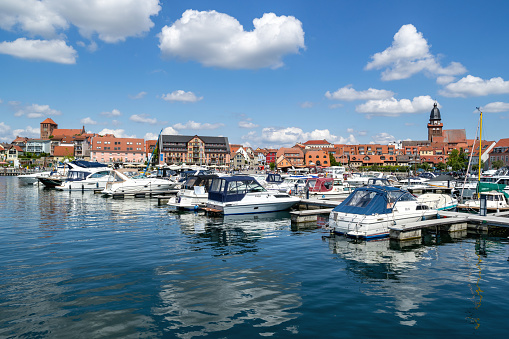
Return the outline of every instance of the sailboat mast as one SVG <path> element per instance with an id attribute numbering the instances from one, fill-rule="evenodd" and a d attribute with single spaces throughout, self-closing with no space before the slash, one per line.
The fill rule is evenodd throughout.
<path id="1" fill-rule="evenodd" d="M 480 135 L 479 143 L 479 147 L 478 164 L 478 180 L 480 183 L 481 173 L 481 159 L 482 141 L 482 112 L 478 106 L 477 109 L 480 113 L 479 135 Z"/>

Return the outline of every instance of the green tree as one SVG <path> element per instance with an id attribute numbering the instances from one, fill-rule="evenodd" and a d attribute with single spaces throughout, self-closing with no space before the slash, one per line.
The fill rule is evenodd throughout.
<path id="1" fill-rule="evenodd" d="M 445 163 L 440 162 L 440 164 L 439 162 L 436 166 L 436 169 L 442 171 L 446 170 L 447 166 Z"/>
<path id="2" fill-rule="evenodd" d="M 276 166 L 274 162 L 271 162 L 269 165 L 270 170 L 273 171 L 274 171 L 274 170 Z"/>
<path id="3" fill-rule="evenodd" d="M 447 165 L 451 167 L 453 171 L 456 171 L 461 170 L 466 168 L 466 165 L 467 157 L 462 148 L 459 149 L 461 150 L 453 149 L 451 152 L 447 161 Z"/>
<path id="4" fill-rule="evenodd" d="M 330 165 L 331 166 L 338 166 L 339 164 L 336 160 L 333 154 L 331 153 L 329 153 Z"/>
<path id="5" fill-rule="evenodd" d="M 492 162 L 492 166 L 496 169 L 498 169 L 504 166 L 504 162 L 501 160 L 497 160 Z"/>
<path id="6" fill-rule="evenodd" d="M 419 167 L 420 168 L 424 170 L 425 171 L 429 171 L 431 169 L 431 165 L 429 163 L 425 162 L 424 162 L 420 164 Z"/>

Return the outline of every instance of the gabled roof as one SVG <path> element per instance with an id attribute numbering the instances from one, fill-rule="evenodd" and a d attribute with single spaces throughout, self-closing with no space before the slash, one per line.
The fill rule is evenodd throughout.
<path id="1" fill-rule="evenodd" d="M 452 129 L 450 130 L 443 130 L 444 142 L 449 143 L 466 143 L 466 133 L 465 129 Z"/>
<path id="2" fill-rule="evenodd" d="M 503 138 L 505 139 L 500 139 L 496 144 L 494 147 L 496 148 L 497 147 L 509 147 L 509 138 Z"/>
<path id="3" fill-rule="evenodd" d="M 332 144 L 330 143 L 324 139 L 322 140 L 310 140 L 304 143 L 304 145 L 328 145 Z"/>

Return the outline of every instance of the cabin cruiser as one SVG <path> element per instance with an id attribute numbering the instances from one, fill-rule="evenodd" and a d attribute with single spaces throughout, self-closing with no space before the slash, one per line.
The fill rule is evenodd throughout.
<path id="1" fill-rule="evenodd" d="M 38 179 L 45 187 L 52 188 L 56 188 L 63 185 L 65 181 L 66 182 L 82 181 L 92 174 L 102 171 L 112 171 L 104 164 L 100 163 L 81 160 L 75 160 L 65 164 L 66 169 L 65 173 L 63 170 L 59 170 L 49 176 L 39 176 Z"/>
<path id="2" fill-rule="evenodd" d="M 32 185 L 38 182 L 38 177 L 48 177 L 50 176 L 52 172 L 50 171 L 45 171 L 43 172 L 34 173 L 28 174 L 22 174 L 17 176 L 18 180 L 19 183 L 25 185 Z"/>
<path id="3" fill-rule="evenodd" d="M 351 185 L 352 186 L 357 187 L 366 186 L 368 183 L 369 179 L 374 178 L 383 178 L 383 173 L 381 172 L 366 172 L 362 173 L 356 173 L 352 174 L 352 176 L 347 179 L 347 183 Z"/>
<path id="4" fill-rule="evenodd" d="M 344 182 L 342 179 L 329 177 L 324 178 L 320 177 L 318 178 L 312 178 L 308 179 L 306 184 L 307 190 L 306 197 L 309 193 L 309 198 L 336 199 L 347 198 L 350 194 L 355 188 Z"/>
<path id="5" fill-rule="evenodd" d="M 285 178 L 284 178 L 282 183 L 279 184 L 277 190 L 278 188 L 279 192 L 284 192 L 290 194 L 298 194 L 303 192 L 307 182 L 308 178 L 312 178 L 312 176 L 290 176 Z"/>
<path id="6" fill-rule="evenodd" d="M 354 192 L 339 205 L 333 209 L 329 217 L 329 225 L 332 229 L 334 233 L 343 234 L 350 237 L 368 239 L 385 237 L 389 235 L 389 226 L 400 224 L 404 222 L 415 222 L 429 218 L 436 217 L 437 211 L 419 202 L 416 197 L 407 191 L 395 187 L 387 186 L 366 186 L 357 188 Z"/>
<path id="7" fill-rule="evenodd" d="M 211 211 L 220 213 L 224 215 L 275 212 L 289 209 L 301 200 L 296 197 L 292 197 L 285 193 L 268 191 L 262 186 L 251 176 L 233 176 L 229 177 L 222 177 L 214 178 L 209 189 L 208 198 L 206 206 Z"/>
<path id="8" fill-rule="evenodd" d="M 270 190 L 279 190 L 280 185 L 284 182 L 284 178 L 278 173 L 268 173 L 266 177 L 263 180 L 259 180 L 259 183 L 267 189 Z"/>
<path id="9" fill-rule="evenodd" d="M 111 174 L 111 180 L 107 182 L 105 187 L 102 193 L 106 195 L 125 194 L 144 194 L 165 193 L 175 188 L 177 184 L 175 181 L 171 180 L 151 177 L 147 177 L 143 175 L 138 175 L 130 176 L 126 173 L 130 170 L 118 169 Z"/>
<path id="10" fill-rule="evenodd" d="M 74 170 L 70 170 L 67 180 L 60 185 L 54 188 L 60 190 L 73 191 L 98 190 L 105 188 L 107 182 L 113 179 L 110 176 L 113 170 L 111 168 L 99 167 L 96 170 L 91 172 L 87 175 L 86 172 L 75 173 Z M 83 179 L 84 175 L 86 177 Z"/>
<path id="11" fill-rule="evenodd" d="M 464 209 L 470 209 L 479 210 L 481 205 L 481 201 L 484 197 L 486 200 L 486 208 L 489 210 L 494 210 L 505 209 L 509 208 L 509 205 L 507 201 L 505 193 L 501 192 L 493 191 L 483 192 L 479 193 L 481 199 L 474 199 L 466 201 L 465 204 L 459 206 L 459 208 Z"/>
<path id="12" fill-rule="evenodd" d="M 208 192 L 212 179 L 219 177 L 216 175 L 195 175 L 193 176 L 189 176 L 187 180 L 176 196 L 170 198 L 167 204 L 172 207 L 178 210 L 195 210 L 206 205 L 208 197 Z"/>
<path id="13" fill-rule="evenodd" d="M 456 208 L 458 204 L 458 200 L 449 194 L 437 193 L 426 193 L 417 197 L 417 200 L 421 203 L 427 205 L 430 209 L 441 210 L 451 210 Z"/>

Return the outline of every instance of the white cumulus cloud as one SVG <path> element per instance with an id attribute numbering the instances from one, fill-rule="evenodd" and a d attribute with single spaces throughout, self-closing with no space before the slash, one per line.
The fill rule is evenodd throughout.
<path id="1" fill-rule="evenodd" d="M 454 83 L 450 83 L 442 90 L 439 93 L 444 96 L 449 97 L 468 97 L 483 96 L 495 94 L 509 94 L 509 81 L 504 81 L 504 79 L 500 77 L 495 77 L 487 80 L 467 74 L 467 76 Z"/>
<path id="2" fill-rule="evenodd" d="M 135 95 L 129 95 L 129 99 L 130 98 L 134 100 L 140 99 L 144 97 L 147 93 L 147 92 L 142 91 Z"/>
<path id="3" fill-rule="evenodd" d="M 142 114 L 138 115 L 134 114 L 136 115 L 131 115 L 129 119 L 130 120 L 134 122 L 144 123 L 153 124 L 157 124 L 158 122 L 156 118 L 150 118 L 148 114 Z"/>
<path id="4" fill-rule="evenodd" d="M 360 113 L 368 113 L 367 117 L 376 116 L 381 116 L 396 117 L 402 114 L 408 114 L 425 112 L 433 108 L 434 100 L 429 96 L 418 96 L 420 97 L 415 97 L 411 100 L 405 99 L 398 100 L 393 98 L 382 100 L 370 100 L 363 104 L 356 106 L 356 111 Z"/>
<path id="5" fill-rule="evenodd" d="M 30 126 L 28 126 L 24 129 L 17 129 L 13 130 L 12 134 L 13 138 L 11 141 L 17 136 L 21 136 L 31 138 L 39 138 L 40 136 L 40 128 L 34 128 Z"/>
<path id="6" fill-rule="evenodd" d="M 381 132 L 383 133 L 379 133 L 371 137 L 374 143 L 377 144 L 385 144 L 385 145 L 391 142 L 396 141 L 396 138 L 393 136 L 385 132 Z"/>
<path id="7" fill-rule="evenodd" d="M 211 130 L 219 128 L 224 126 L 224 124 L 222 123 L 217 123 L 213 124 L 207 123 L 200 123 L 192 121 L 189 121 L 184 124 L 180 123 L 173 125 L 174 130 L 180 130 L 184 129 L 191 130 Z"/>
<path id="8" fill-rule="evenodd" d="M 277 16 L 273 13 L 265 13 L 261 18 L 253 19 L 254 31 L 245 31 L 237 19 L 226 14 L 213 11 L 206 11 L 186 10 L 179 19 L 170 26 L 165 26 L 159 34 L 159 47 L 163 56 L 197 61 L 208 67 L 217 67 L 231 69 L 240 69 L 277 68 L 283 65 L 282 58 L 288 54 L 295 54 L 305 47 L 304 42 L 304 33 L 301 22 L 293 16 Z"/>
<path id="9" fill-rule="evenodd" d="M 121 112 L 117 109 L 114 109 L 110 112 L 101 112 L 101 116 L 102 115 L 109 117 L 112 117 L 121 116 Z"/>
<path id="10" fill-rule="evenodd" d="M 0 42 L 0 53 L 5 54 L 24 59 L 42 61 L 46 61 L 65 64 L 75 64 L 76 62 L 77 53 L 72 47 L 68 46 L 64 40 L 28 40 L 25 38 L 19 38 L 12 42 Z"/>
<path id="11" fill-rule="evenodd" d="M 361 91 L 357 91 L 350 85 L 345 86 L 332 93 L 328 91 L 325 94 L 326 98 L 331 99 L 347 101 L 362 100 L 377 100 L 390 98 L 394 96 L 394 92 L 386 90 L 382 90 L 370 88 L 367 90 Z"/>
<path id="12" fill-rule="evenodd" d="M 509 103 L 501 102 L 493 102 L 491 103 L 484 105 L 486 106 L 481 107 L 481 109 L 483 112 L 492 113 L 496 113 L 509 111 Z M 477 113 L 478 111 L 476 110 L 475 112 Z"/>
<path id="13" fill-rule="evenodd" d="M 57 12 L 78 28 L 81 35 L 86 38 L 91 39 L 93 35 L 97 34 L 100 39 L 108 43 L 114 43 L 125 40 L 129 37 L 137 37 L 149 31 L 154 25 L 150 17 L 156 15 L 160 12 L 161 8 L 158 0 L 70 0 L 66 1 L 56 0 L 45 0 L 49 7 Z"/>
<path id="14" fill-rule="evenodd" d="M 87 125 L 96 125 L 98 124 L 96 120 L 95 122 L 92 118 L 89 117 L 87 117 L 80 120 L 81 125 L 82 124 Z"/>
<path id="15" fill-rule="evenodd" d="M 259 125 L 253 123 L 249 121 L 240 121 L 238 124 L 239 127 L 249 129 L 258 127 Z"/>
<path id="16" fill-rule="evenodd" d="M 119 138 L 136 138 L 136 136 L 134 135 L 128 135 L 126 134 L 124 129 L 106 129 L 108 128 L 102 130 L 97 134 L 101 135 L 112 134 L 116 137 Z"/>
<path id="17" fill-rule="evenodd" d="M 442 67 L 439 62 L 437 57 L 428 52 L 430 47 L 424 38 L 422 33 L 417 31 L 416 27 L 411 24 L 407 24 L 402 26 L 398 32 L 394 35 L 394 39 L 392 45 L 383 51 L 375 54 L 371 57 L 372 61 L 367 64 L 365 70 L 380 69 L 385 69 L 382 73 L 382 80 L 393 80 L 406 79 L 419 72 L 424 71 L 433 76 L 453 76 L 465 73 L 466 71 L 465 67 L 457 62 L 452 62 L 446 67 Z M 444 81 L 443 77 L 440 81 Z"/>
<path id="18" fill-rule="evenodd" d="M 14 115 L 17 117 L 24 116 L 28 117 L 29 118 L 40 118 L 46 116 L 58 116 L 62 114 L 60 111 L 51 108 L 47 105 L 32 104 L 28 106 L 18 109 Z M 17 103 L 13 106 L 17 106 L 18 103 Z"/>
<path id="19" fill-rule="evenodd" d="M 2 0 L 0 3 L 0 28 L 7 30 L 13 30 L 18 29 L 28 33 L 33 36 L 37 35 L 48 38 L 53 37 L 57 35 L 57 31 L 66 29 L 70 26 L 65 18 L 53 8 L 49 5 L 49 1 L 29 0 Z"/>
<path id="20" fill-rule="evenodd" d="M 166 101 L 175 102 L 177 101 L 182 102 L 195 102 L 199 101 L 203 99 L 203 97 L 198 97 L 192 92 L 186 92 L 182 90 L 176 90 L 174 92 L 162 95 L 162 99 Z"/>

